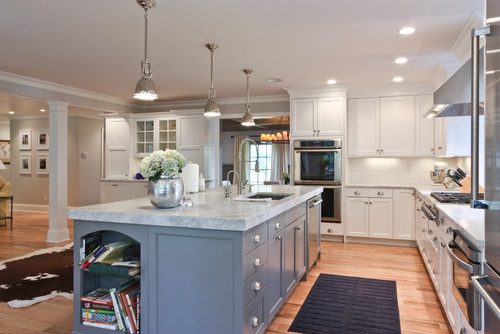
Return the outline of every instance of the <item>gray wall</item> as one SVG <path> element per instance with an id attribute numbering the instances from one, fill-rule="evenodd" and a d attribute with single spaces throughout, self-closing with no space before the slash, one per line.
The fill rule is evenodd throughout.
<path id="1" fill-rule="evenodd" d="M 101 150 L 100 139 L 103 126 L 103 120 L 72 116 L 68 118 L 68 206 L 78 206 L 99 203 L 99 196 L 100 160 Z M 48 151 L 37 151 L 35 139 L 37 129 L 49 129 L 49 118 L 12 119 L 10 123 L 11 143 L 11 162 L 8 180 L 12 186 L 12 193 L 15 197 L 15 204 L 40 205 L 48 205 L 49 187 L 49 174 L 36 174 L 36 159 L 37 153 L 48 153 Z M 19 133 L 20 129 L 31 129 L 32 145 L 31 150 L 19 152 Z M 31 174 L 19 174 L 19 154 L 30 154 L 32 159 Z M 81 159 L 81 152 L 88 152 L 88 159 Z"/>

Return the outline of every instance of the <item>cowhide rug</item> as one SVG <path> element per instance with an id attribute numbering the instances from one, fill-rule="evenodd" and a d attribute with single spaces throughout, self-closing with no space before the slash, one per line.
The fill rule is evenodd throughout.
<path id="1" fill-rule="evenodd" d="M 61 247 L 55 247 L 39 250 L 23 256 L 0 262 L 0 302 L 6 302 L 10 307 L 17 308 L 29 306 L 57 296 L 63 296 L 69 299 L 73 299 L 73 244 L 69 244 Z"/>

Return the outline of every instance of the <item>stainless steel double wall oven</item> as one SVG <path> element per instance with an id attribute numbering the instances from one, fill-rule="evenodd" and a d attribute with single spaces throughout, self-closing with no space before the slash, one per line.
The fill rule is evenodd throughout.
<path id="1" fill-rule="evenodd" d="M 293 179 L 295 185 L 318 185 L 323 186 L 324 190 L 322 196 L 321 221 L 331 223 L 341 223 L 341 194 L 342 166 L 341 162 L 342 150 L 341 139 L 332 139 L 330 140 L 298 140 L 294 141 L 294 172 Z"/>

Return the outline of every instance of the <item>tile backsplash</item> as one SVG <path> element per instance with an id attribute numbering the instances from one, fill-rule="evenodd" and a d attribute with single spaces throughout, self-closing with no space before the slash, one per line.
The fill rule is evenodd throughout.
<path id="1" fill-rule="evenodd" d="M 469 172 L 469 166 L 462 166 L 459 164 L 467 164 L 467 158 L 457 158 L 453 157 L 447 158 L 348 158 L 346 162 L 346 168 L 345 181 L 347 185 L 352 184 L 385 184 L 389 185 L 394 184 L 418 184 L 422 185 L 429 184 L 433 184 L 428 173 L 434 169 L 434 163 L 439 162 L 446 164 L 445 169 L 460 167 Z"/>

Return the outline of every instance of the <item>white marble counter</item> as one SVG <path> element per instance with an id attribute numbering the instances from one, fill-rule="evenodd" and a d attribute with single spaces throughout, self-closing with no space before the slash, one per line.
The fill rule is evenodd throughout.
<path id="1" fill-rule="evenodd" d="M 485 246 L 485 210 L 471 208 L 470 205 L 446 204 L 438 204 L 437 207 L 440 213 L 446 216 L 456 223 L 456 228 L 463 233 L 466 238 L 473 242 L 476 246 L 481 248 Z"/>
<path id="2" fill-rule="evenodd" d="M 288 193 L 292 195 L 281 200 L 274 200 L 266 202 L 245 202 L 235 201 L 231 198 L 224 198 L 224 189 L 221 187 L 209 189 L 205 192 L 189 194 L 194 204 L 192 207 L 179 207 L 168 209 L 159 209 L 153 206 L 146 197 L 138 199 L 87 206 L 69 210 L 69 219 L 109 222 L 129 224 L 182 227 L 221 230 L 245 231 L 306 201 L 310 198 L 322 192 L 324 188 L 317 186 L 302 186 L 268 185 L 264 186 L 253 187 L 253 192 L 263 192 Z M 233 196 L 236 197 L 236 186 L 232 186 Z"/>
<path id="3" fill-rule="evenodd" d="M 413 188 L 419 190 L 432 192 L 433 191 L 451 191 L 446 189 L 443 185 L 439 184 L 382 184 L 349 184 L 345 187 L 356 188 L 385 188 L 402 189 Z"/>

